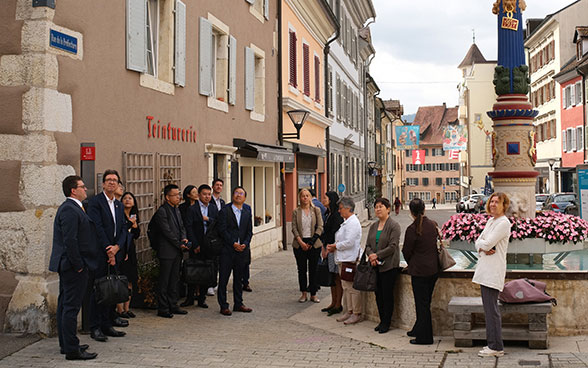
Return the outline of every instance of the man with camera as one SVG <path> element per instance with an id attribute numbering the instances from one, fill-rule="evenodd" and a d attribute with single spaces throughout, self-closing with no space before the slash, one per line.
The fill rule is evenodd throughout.
<path id="1" fill-rule="evenodd" d="M 160 263 L 160 270 L 158 290 L 158 316 L 166 318 L 172 318 L 174 314 L 187 314 L 187 311 L 180 309 L 177 304 L 178 298 L 178 284 L 180 276 L 180 268 L 182 256 L 182 252 L 189 249 L 188 241 L 186 237 L 186 233 L 178 206 L 180 202 L 180 191 L 178 186 L 174 184 L 167 184 L 164 189 L 165 202 L 159 208 L 154 215 L 154 221 L 156 228 L 154 235 L 155 247 Z"/>

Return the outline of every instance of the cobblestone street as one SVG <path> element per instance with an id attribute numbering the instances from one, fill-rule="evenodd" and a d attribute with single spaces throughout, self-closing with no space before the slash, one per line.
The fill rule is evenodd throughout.
<path id="1" fill-rule="evenodd" d="M 121 338 L 110 338 L 108 343 L 95 342 L 87 335 L 81 336 L 81 343 L 90 343 L 90 351 L 99 353 L 97 360 L 82 362 L 68 362 L 59 354 L 57 338 L 44 339 L 0 361 L 0 367 L 111 367 L 122 368 L 155 367 L 340 367 L 512 367 L 525 366 L 548 367 L 588 367 L 588 354 L 578 354 L 583 337 L 569 338 L 552 340 L 552 349 L 548 351 L 533 351 L 521 346 L 506 346 L 507 355 L 500 359 L 476 357 L 476 353 L 481 347 L 459 350 L 453 349 L 453 337 L 436 338 L 436 346 L 410 346 L 403 330 L 393 330 L 384 336 L 373 332 L 374 322 L 365 321 L 357 325 L 344 327 L 319 311 L 329 303 L 329 292 L 324 288 L 319 292 L 322 302 L 318 304 L 297 303 L 298 295 L 295 261 L 289 249 L 253 261 L 251 284 L 254 292 L 244 294 L 245 304 L 255 310 L 251 314 L 235 313 L 229 317 L 220 315 L 216 297 L 208 297 L 209 309 L 190 307 L 187 316 L 176 315 L 172 320 L 158 318 L 153 311 L 137 311 L 137 316 L 125 330 L 128 336 Z"/>

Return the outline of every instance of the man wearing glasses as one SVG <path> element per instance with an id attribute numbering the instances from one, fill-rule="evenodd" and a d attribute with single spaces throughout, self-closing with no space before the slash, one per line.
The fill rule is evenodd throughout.
<path id="1" fill-rule="evenodd" d="M 86 214 L 81 203 L 86 199 L 86 188 L 80 176 L 68 176 L 63 181 L 62 185 L 63 193 L 67 198 L 59 208 L 55 216 L 53 236 L 53 246 L 48 270 L 59 273 L 59 294 L 56 320 L 61 353 L 66 355 L 66 360 L 83 360 L 94 359 L 98 354 L 87 352 L 88 344 L 80 345 L 76 335 L 77 329 L 77 318 L 86 289 L 89 276 L 89 270 L 94 270 L 97 266 L 96 261 L 95 228 L 93 222 Z"/>
<path id="2" fill-rule="evenodd" d="M 252 237 L 252 214 L 250 206 L 244 203 L 246 198 L 246 190 L 239 186 L 233 189 L 232 198 L 232 202 L 225 206 L 218 216 L 218 222 L 219 232 L 222 236 L 223 244 L 220 259 L 219 281 L 218 294 L 218 300 L 220 307 L 220 313 L 229 317 L 232 313 L 227 302 L 226 290 L 229 278 L 232 271 L 233 275 L 233 300 L 234 302 L 233 311 L 243 312 L 247 313 L 253 310 L 247 307 L 243 304 L 242 292 L 242 275 L 245 266 L 250 258 L 250 244 Z"/>
<path id="3" fill-rule="evenodd" d="M 107 275 L 108 268 L 116 265 L 116 256 L 118 252 L 125 252 L 122 248 L 126 243 L 127 230 L 124 219 L 123 204 L 114 197 L 120 181 L 120 176 L 116 170 L 109 169 L 103 173 L 103 192 L 91 198 L 88 204 L 88 214 L 95 224 L 97 233 L 97 244 L 99 252 L 98 267 L 94 275 L 89 278 L 92 286 L 95 280 Z M 128 321 L 115 317 L 115 305 L 97 304 L 94 295 L 91 299 L 91 336 L 94 340 L 104 342 L 108 340 L 107 336 L 118 337 L 123 337 L 127 333 L 113 329 L 113 320 L 119 328 L 128 326 Z"/>

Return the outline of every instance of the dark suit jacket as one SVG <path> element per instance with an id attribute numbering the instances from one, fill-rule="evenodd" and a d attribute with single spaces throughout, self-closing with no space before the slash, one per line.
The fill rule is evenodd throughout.
<path id="1" fill-rule="evenodd" d="M 253 228 L 251 207 L 245 203 L 243 205 L 239 227 L 232 208 L 232 203 L 225 205 L 218 216 L 218 230 L 223 240 L 224 245 L 223 252 L 238 252 L 232 247 L 235 242 L 247 245 L 243 252 L 245 257 L 250 254 L 250 243 L 253 235 L 252 230 Z"/>
<path id="2" fill-rule="evenodd" d="M 400 240 L 401 230 L 400 225 L 390 217 L 388 217 L 381 234 L 378 242 L 377 251 L 376 250 L 376 237 L 379 224 L 379 220 L 371 225 L 367 236 L 365 252 L 368 257 L 371 254 L 376 253 L 379 260 L 385 263 L 378 267 L 378 269 L 381 273 L 399 267 L 400 255 L 399 238 Z"/>
<path id="3" fill-rule="evenodd" d="M 116 244 L 119 245 L 120 249 L 116 256 L 117 263 L 124 259 L 126 254 L 126 248 L 128 231 L 122 203 L 115 199 L 114 203 L 115 207 L 116 227 L 115 233 L 115 223 L 113 220 L 111 211 L 104 193 L 100 193 L 89 200 L 88 205 L 88 214 L 96 225 L 97 237 L 97 244 L 102 253 L 106 258 L 106 247 Z"/>
<path id="4" fill-rule="evenodd" d="M 218 212 L 219 212 L 219 214 L 223 207 L 224 208 L 226 204 L 224 200 L 221 197 L 220 201 L 221 205 L 220 208 L 217 208 Z M 211 203 L 216 205 L 216 202 L 214 196 L 212 196 L 210 204 Z"/>
<path id="5" fill-rule="evenodd" d="M 194 249 L 202 245 L 204 241 L 205 234 L 204 227 L 204 222 L 200 207 L 200 201 L 197 201 L 194 205 L 190 206 L 187 211 L 187 216 L 184 222 L 188 239 L 191 241 Z M 207 225 L 209 229 L 213 221 L 216 221 L 218 214 L 217 206 L 211 201 L 208 206 L 208 215 L 209 221 Z"/>
<path id="6" fill-rule="evenodd" d="M 94 223 L 76 202 L 67 198 L 66 200 L 59 208 L 56 214 L 54 222 L 53 243 L 49 266 L 49 270 L 55 272 L 65 271 L 72 268 L 76 271 L 86 267 L 92 270 L 96 270 L 97 264 L 96 229 Z"/>
<path id="7" fill-rule="evenodd" d="M 416 220 L 406 229 L 402 252 L 408 265 L 407 272 L 413 276 L 431 276 L 439 272 L 437 245 L 437 227 L 436 223 L 432 221 L 425 216 L 422 223 L 422 235 L 418 236 L 416 232 Z"/>
<path id="8" fill-rule="evenodd" d="M 155 236 L 155 240 L 158 244 L 158 257 L 161 259 L 174 259 L 182 256 L 181 244 L 183 239 L 186 239 L 186 233 L 181 214 L 178 208 L 175 208 L 166 202 L 155 212 L 154 217 L 157 230 Z M 176 212 L 178 221 L 174 218 L 174 211 Z"/>

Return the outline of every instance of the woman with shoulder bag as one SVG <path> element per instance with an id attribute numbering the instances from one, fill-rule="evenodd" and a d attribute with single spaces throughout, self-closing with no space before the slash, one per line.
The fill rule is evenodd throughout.
<path id="1" fill-rule="evenodd" d="M 319 208 L 312 205 L 312 197 L 308 189 L 301 189 L 299 193 L 299 206 L 293 211 L 292 218 L 292 231 L 294 238 L 292 245 L 297 265 L 300 290 L 302 294 L 298 301 L 301 303 L 308 301 L 307 293 L 310 292 L 310 300 L 318 304 L 320 301 L 316 294 L 318 290 L 318 283 L 316 279 L 317 267 L 322 245 L 323 244 L 319 238 L 323 231 L 323 224 L 322 215 Z"/>
<path id="2" fill-rule="evenodd" d="M 329 253 L 325 245 L 335 243 L 335 235 L 343 222 L 343 219 L 339 213 L 338 208 L 339 197 L 337 193 L 333 191 L 329 191 L 324 195 L 323 204 L 327 209 L 325 214 L 326 218 L 323 234 L 320 236 L 323 244 L 322 258 L 327 260 L 329 272 L 331 273 L 334 285 L 331 286 L 331 304 L 320 311 L 327 312 L 328 316 L 342 312 L 342 298 L 343 292 L 341 284 L 341 280 L 338 267 L 335 261 L 335 257 L 334 253 Z"/>
<path id="3" fill-rule="evenodd" d="M 389 331 L 394 307 L 394 286 L 399 270 L 400 254 L 399 241 L 401 232 L 400 225 L 390 217 L 391 204 L 389 200 L 385 198 L 377 198 L 374 205 L 375 213 L 379 221 L 372 224 L 369 230 L 366 243 L 365 253 L 368 255 L 370 264 L 377 269 L 377 288 L 375 292 L 377 306 L 380 318 L 380 322 L 375 330 L 382 334 Z"/>
<path id="4" fill-rule="evenodd" d="M 415 338 L 410 340 L 410 344 L 421 344 L 426 345 L 433 344 L 433 337 L 432 320 L 430 307 L 433 293 L 440 269 L 437 244 L 438 233 L 436 223 L 424 216 L 425 204 L 420 198 L 415 198 L 408 204 L 414 222 L 406 230 L 402 252 L 408 265 L 407 272 L 411 277 L 411 281 L 416 310 L 416 321 L 412 330 L 406 334 Z"/>
<path id="5" fill-rule="evenodd" d="M 353 288 L 353 278 L 354 272 L 361 247 L 362 230 L 360 221 L 354 213 L 355 204 L 352 198 L 348 197 L 343 197 L 339 202 L 339 212 L 344 220 L 339 229 L 335 235 L 335 243 L 327 245 L 328 251 L 335 254 L 335 259 L 341 270 L 343 297 L 345 301 L 347 312 L 336 320 L 339 322 L 344 322 L 345 325 L 354 324 L 363 320 L 362 315 L 361 292 Z"/>
<path id="6" fill-rule="evenodd" d="M 497 305 L 499 292 L 503 290 L 506 271 L 506 256 L 511 230 L 511 223 L 505 215 L 510 203 L 509 199 L 506 194 L 497 192 L 492 194 L 487 201 L 487 213 L 492 216 L 488 221 L 484 229 L 475 243 L 475 247 L 478 252 L 478 260 L 472 282 L 480 285 L 486 323 L 486 338 L 488 345 L 477 354 L 482 357 L 489 356 L 504 356 L 504 348 L 501 330 L 501 315 Z"/>

